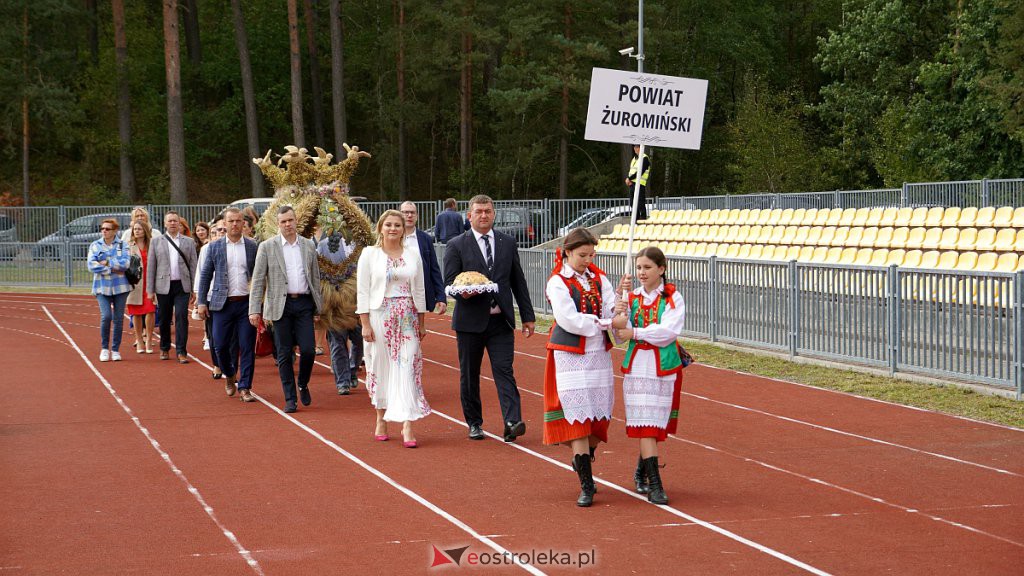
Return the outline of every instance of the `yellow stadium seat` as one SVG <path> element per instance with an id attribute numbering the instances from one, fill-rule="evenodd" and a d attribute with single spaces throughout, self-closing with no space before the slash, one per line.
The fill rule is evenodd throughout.
<path id="1" fill-rule="evenodd" d="M 898 265 L 905 267 L 910 268 L 920 267 L 922 261 L 923 255 L 922 251 L 918 250 L 905 251 L 903 263 Z"/>
<path id="2" fill-rule="evenodd" d="M 696 251 L 697 243 L 692 242 L 688 242 L 684 245 L 683 252 L 683 256 L 696 256 Z"/>
<path id="3" fill-rule="evenodd" d="M 856 259 L 857 249 L 852 247 L 846 247 L 842 249 L 839 263 L 847 265 L 853 265 Z"/>
<path id="4" fill-rule="evenodd" d="M 1011 225 L 1016 228 L 1024 228 L 1024 206 L 1015 208 L 1011 222 Z"/>
<path id="5" fill-rule="evenodd" d="M 988 252 L 996 250 L 995 242 L 998 230 L 994 228 L 985 228 L 978 231 L 975 243 L 972 249 L 978 252 Z"/>
<path id="6" fill-rule="evenodd" d="M 910 229 L 906 227 L 898 227 L 894 228 L 892 237 L 889 243 L 889 248 L 897 248 L 904 249 L 908 248 L 907 243 L 910 233 Z"/>
<path id="7" fill-rule="evenodd" d="M 827 226 L 822 228 L 822 231 L 818 241 L 818 245 L 824 246 L 828 246 L 832 245 L 832 241 L 835 236 L 836 232 L 836 228 L 833 226 Z"/>
<path id="8" fill-rule="evenodd" d="M 709 241 L 710 235 L 710 226 L 705 224 L 701 224 L 703 225 L 698 225 L 696 234 L 695 235 L 695 240 L 699 242 L 705 242 Z"/>
<path id="9" fill-rule="evenodd" d="M 944 233 L 942 228 L 929 228 L 924 234 L 924 238 L 921 242 L 921 250 L 938 250 L 939 245 L 942 241 L 942 236 Z M 955 234 L 961 232 L 955 228 L 945 228 Z M 953 246 L 956 246 L 956 237 L 954 234 L 953 238 Z"/>
<path id="10" fill-rule="evenodd" d="M 796 244 L 796 239 L 799 227 L 790 225 L 789 226 L 785 226 L 782 238 L 779 243 L 781 244 L 790 245 Z"/>
<path id="11" fill-rule="evenodd" d="M 893 227 L 910 227 L 910 223 L 912 220 L 914 209 L 912 208 L 899 208 L 893 222 Z"/>
<path id="12" fill-rule="evenodd" d="M 932 207 L 928 209 L 924 226 L 929 228 L 932 227 L 941 227 L 943 216 L 945 211 L 945 207 Z"/>
<path id="13" fill-rule="evenodd" d="M 712 209 L 708 215 L 707 219 L 709 224 L 720 224 L 722 209 Z"/>
<path id="14" fill-rule="evenodd" d="M 842 211 L 840 219 L 837 226 L 840 227 L 851 227 L 856 215 L 857 209 L 852 208 L 848 208 Z"/>
<path id="15" fill-rule="evenodd" d="M 983 253 L 977 255 L 977 262 L 973 270 L 981 272 L 988 272 L 996 270 L 999 256 L 994 253 Z"/>
<path id="16" fill-rule="evenodd" d="M 671 232 L 673 240 L 680 242 L 685 241 L 685 237 L 688 232 L 688 226 L 684 225 L 677 224 L 673 224 L 671 227 L 672 232 Z"/>
<path id="17" fill-rule="evenodd" d="M 740 224 L 740 215 L 742 211 L 741 209 L 730 209 L 727 216 L 727 223 L 732 225 L 736 225 Z"/>
<path id="18" fill-rule="evenodd" d="M 844 213 L 844 210 L 839 208 L 832 208 L 829 212 L 825 225 L 829 226 L 838 227 Z"/>
<path id="19" fill-rule="evenodd" d="M 743 245 L 737 244 L 728 244 L 726 252 L 723 257 L 728 258 L 734 259 L 739 257 L 739 253 Z"/>
<path id="20" fill-rule="evenodd" d="M 927 219 L 929 209 L 926 207 L 918 207 L 913 210 L 910 220 L 907 225 L 909 228 L 920 227 L 924 227 Z"/>
<path id="21" fill-rule="evenodd" d="M 714 245 L 706 242 L 701 242 L 696 244 L 694 255 L 699 257 L 703 257 L 709 254 L 709 247 Z M 710 251 L 713 252 L 713 247 Z"/>
<path id="22" fill-rule="evenodd" d="M 849 227 L 837 227 L 835 233 L 830 242 L 831 246 L 846 246 L 846 241 L 849 234 Z"/>
<path id="23" fill-rule="evenodd" d="M 745 223 L 752 226 L 756 224 L 758 219 L 759 219 L 761 210 L 759 209 L 750 209 L 747 217 Z"/>
<path id="24" fill-rule="evenodd" d="M 816 226 L 826 226 L 832 209 L 825 208 L 817 210 L 811 225 Z"/>
<path id="25" fill-rule="evenodd" d="M 941 269 L 954 269 L 959 258 L 959 253 L 954 250 L 950 250 L 941 252 L 936 268 Z"/>
<path id="26" fill-rule="evenodd" d="M 919 250 L 924 243 L 924 238 L 927 233 L 926 229 L 918 227 L 919 228 L 911 228 L 908 236 L 906 242 L 903 243 L 906 247 L 912 250 Z"/>
<path id="27" fill-rule="evenodd" d="M 752 244 L 742 244 L 736 257 L 740 259 L 749 259 L 752 247 Z"/>
<path id="28" fill-rule="evenodd" d="M 865 227 L 880 227 L 881 220 L 885 209 L 881 207 L 870 208 L 867 218 L 864 224 Z"/>
<path id="29" fill-rule="evenodd" d="M 975 222 L 979 211 L 978 207 L 969 207 L 962 209 L 957 225 L 962 228 L 975 226 Z"/>
<path id="30" fill-rule="evenodd" d="M 767 244 L 774 231 L 774 226 L 762 226 L 761 230 L 756 242 L 762 244 Z"/>
<path id="31" fill-rule="evenodd" d="M 761 257 L 762 260 L 780 260 L 780 252 L 784 255 L 784 249 L 773 245 L 767 245 L 763 249 Z"/>
<path id="32" fill-rule="evenodd" d="M 999 251 L 1009 251 L 1014 249 L 1014 242 L 1017 234 L 1017 230 L 1013 228 L 999 228 L 995 240 L 995 245 L 994 250 Z"/>
<path id="33" fill-rule="evenodd" d="M 811 256 L 809 261 L 815 263 L 821 263 L 825 262 L 828 252 L 829 248 L 823 246 L 813 247 L 813 252 Z"/>
<path id="34" fill-rule="evenodd" d="M 791 239 L 790 244 L 801 245 L 806 245 L 809 235 L 810 231 L 810 227 L 804 226 L 797 226 L 796 229 L 795 236 Z"/>
<path id="35" fill-rule="evenodd" d="M 924 251 L 921 260 L 917 267 L 922 268 L 933 269 L 937 268 L 940 258 L 940 252 L 936 251 Z"/>
<path id="36" fill-rule="evenodd" d="M 720 258 L 725 258 L 729 250 L 729 244 L 718 244 L 715 251 L 714 255 Z"/>
<path id="37" fill-rule="evenodd" d="M 1013 249 L 1019 253 L 1024 252 L 1024 229 L 1018 229 Z"/>
<path id="38" fill-rule="evenodd" d="M 860 208 L 856 210 L 854 218 L 850 225 L 853 227 L 864 227 L 870 214 L 871 208 Z"/>
<path id="39" fill-rule="evenodd" d="M 802 226 L 812 226 L 817 215 L 818 209 L 813 208 L 809 208 L 804 211 L 803 215 L 798 224 Z M 794 218 L 795 221 L 795 215 Z"/>
<path id="40" fill-rule="evenodd" d="M 788 224 L 798 226 L 802 225 L 806 215 L 807 209 L 801 208 L 793 210 L 791 216 L 788 221 Z"/>
<path id="41" fill-rule="evenodd" d="M 761 209 L 756 222 L 756 223 L 760 225 L 764 226 L 768 224 L 772 214 L 772 209 Z"/>
<path id="42" fill-rule="evenodd" d="M 858 243 L 858 246 L 863 247 L 874 247 L 879 231 L 878 227 L 869 227 L 864 229 L 863 233 Z"/>
<path id="43" fill-rule="evenodd" d="M 965 228 L 960 230 L 960 233 L 955 246 L 955 249 L 962 252 L 975 250 L 976 240 L 977 242 L 978 230 L 975 228 Z"/>
<path id="44" fill-rule="evenodd" d="M 864 232 L 864 227 L 851 227 L 845 242 L 846 246 L 854 247 L 859 246 Z"/>
<path id="45" fill-rule="evenodd" d="M 869 265 L 872 259 L 873 249 L 869 248 L 861 248 L 856 250 L 854 260 L 854 265 L 863 266 Z"/>
<path id="46" fill-rule="evenodd" d="M 842 255 L 843 248 L 837 247 L 830 247 L 826 255 L 825 263 L 834 264 L 840 263 Z"/>
<path id="47" fill-rule="evenodd" d="M 736 237 L 739 231 L 739 226 L 729 225 L 721 226 L 719 237 L 721 242 L 730 243 L 737 243 Z"/>
<path id="48" fill-rule="evenodd" d="M 1014 209 L 1010 206 L 1004 206 L 997 209 L 994 215 L 992 227 L 1010 227 L 1012 224 Z"/>
<path id="49" fill-rule="evenodd" d="M 964 271 L 969 271 L 974 270 L 978 262 L 979 258 L 978 254 L 975 252 L 961 252 L 957 256 L 953 266 L 953 269 Z M 940 258 L 940 267 L 943 262 Z"/>
<path id="50" fill-rule="evenodd" d="M 742 225 L 738 226 L 734 226 L 735 230 L 734 237 L 732 241 L 738 243 L 745 243 L 750 233 L 750 226 L 746 225 Z"/>
<path id="51" fill-rule="evenodd" d="M 684 210 L 674 210 L 673 213 L 672 220 L 671 220 L 673 224 L 681 224 L 686 223 L 688 216 L 688 211 Z"/>
<path id="52" fill-rule="evenodd" d="M 662 211 L 657 209 L 653 209 L 649 211 L 648 217 L 648 221 L 654 223 L 661 223 Z"/>
<path id="53" fill-rule="evenodd" d="M 701 224 L 711 224 L 711 218 L 710 218 L 712 210 L 708 209 L 704 209 L 699 212 L 697 219 L 697 222 Z"/>
<path id="54" fill-rule="evenodd" d="M 747 240 L 748 243 L 757 243 L 760 237 L 763 227 L 756 225 L 751 225 Z"/>
<path id="55" fill-rule="evenodd" d="M 760 244 L 751 245 L 751 249 L 749 255 L 749 259 L 760 260 L 763 253 L 764 246 Z"/>
<path id="56" fill-rule="evenodd" d="M 784 225 L 794 225 L 793 219 L 794 221 L 795 210 L 790 208 L 782 209 L 782 213 L 780 219 L 779 224 Z"/>
<path id="57" fill-rule="evenodd" d="M 706 241 L 711 242 L 718 242 L 720 231 L 720 226 L 715 224 L 711 224 L 709 228 L 706 239 Z"/>
<path id="58" fill-rule="evenodd" d="M 790 246 L 786 247 L 780 246 L 776 248 L 776 259 L 786 261 L 797 260 L 799 255 L 800 247 L 796 246 Z"/>
<path id="59" fill-rule="evenodd" d="M 749 221 L 751 209 L 740 209 L 737 218 L 737 223 L 743 225 L 749 225 L 750 223 Z"/>
<path id="60" fill-rule="evenodd" d="M 769 243 L 774 244 L 781 244 L 784 237 L 786 228 L 780 225 L 775 225 L 772 229 L 771 235 L 769 239 Z"/>
<path id="61" fill-rule="evenodd" d="M 804 246 L 799 248 L 799 252 L 796 259 L 801 262 L 810 262 L 813 256 L 815 248 L 811 246 Z"/>
<path id="62" fill-rule="evenodd" d="M 889 250 L 887 254 L 886 260 L 884 264 L 886 266 L 896 265 L 897 266 L 902 266 L 904 262 L 906 256 L 906 252 L 901 249 L 896 249 L 894 250 Z"/>
<path id="63" fill-rule="evenodd" d="M 975 222 L 973 226 L 977 228 L 985 228 L 993 226 L 996 208 L 989 206 L 979 208 Z"/>
<path id="64" fill-rule="evenodd" d="M 807 228 L 808 232 L 804 242 L 804 244 L 812 246 L 818 245 L 821 237 L 823 228 L 819 226 L 814 226 Z"/>
<path id="65" fill-rule="evenodd" d="M 894 229 L 890 227 L 883 227 L 878 229 L 878 231 L 873 246 L 881 248 L 888 248 L 893 239 Z"/>
<path id="66" fill-rule="evenodd" d="M 769 218 L 766 224 L 776 226 L 781 224 L 781 222 L 783 211 L 782 209 L 772 209 L 770 212 Z"/>
<path id="67" fill-rule="evenodd" d="M 960 229 L 955 228 L 932 228 L 928 230 L 928 235 L 923 245 L 923 249 L 929 249 L 952 250 L 956 248 L 957 242 L 960 233 Z M 933 244 L 931 236 L 934 230 L 939 232 L 937 240 Z"/>
<path id="68" fill-rule="evenodd" d="M 961 208 L 954 206 L 945 208 L 941 222 L 937 225 L 945 228 L 956 227 L 961 214 Z"/>
<path id="69" fill-rule="evenodd" d="M 1019 255 L 1016 253 L 1006 253 L 998 256 L 997 264 L 994 270 L 998 272 L 1013 272 L 1017 269 Z"/>
<path id="70" fill-rule="evenodd" d="M 896 227 L 897 216 L 900 209 L 893 207 L 887 207 L 889 208 L 884 208 L 878 224 L 879 227 Z"/>

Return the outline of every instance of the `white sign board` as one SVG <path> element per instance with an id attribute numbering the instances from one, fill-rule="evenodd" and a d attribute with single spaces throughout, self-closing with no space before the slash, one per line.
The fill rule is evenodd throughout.
<path id="1" fill-rule="evenodd" d="M 641 143 L 647 146 L 692 149 L 700 148 L 708 81 L 703 80 L 600 68 L 593 68 L 585 137 L 588 140 L 623 143 Z"/>

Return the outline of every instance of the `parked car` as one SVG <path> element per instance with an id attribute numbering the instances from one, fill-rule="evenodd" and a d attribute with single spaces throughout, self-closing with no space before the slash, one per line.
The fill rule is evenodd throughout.
<path id="1" fill-rule="evenodd" d="M 622 206 L 606 207 L 585 209 L 578 214 L 576 218 L 558 230 L 558 237 L 566 236 L 571 230 L 581 227 L 585 228 L 597 225 L 612 219 L 620 217 L 631 217 L 631 207 L 627 205 Z M 655 209 L 655 204 L 648 204 L 647 207 L 648 215 Z"/>
<path id="2" fill-rule="evenodd" d="M 247 207 L 252 207 L 258 216 L 261 216 L 270 206 L 274 199 L 272 198 L 248 198 L 237 200 L 227 206 L 244 210 Z"/>
<path id="3" fill-rule="evenodd" d="M 15 257 L 20 249 L 18 233 L 15 221 L 12 217 L 6 214 L 0 214 L 0 258 L 5 259 L 10 259 Z"/>
<path id="4" fill-rule="evenodd" d="M 105 213 L 78 217 L 71 221 L 55 232 L 39 240 L 33 247 L 33 259 L 60 259 L 65 243 L 71 242 L 72 255 L 73 259 L 84 259 L 88 252 L 89 245 L 94 241 L 102 237 L 100 226 L 103 220 L 112 218 L 118 221 L 121 230 L 125 230 L 131 221 L 131 213 Z"/>
<path id="5" fill-rule="evenodd" d="M 550 217 L 550 213 L 542 209 L 518 206 L 503 206 L 495 209 L 495 216 L 492 228 L 516 238 L 519 248 L 531 247 L 552 240 L 552 235 L 545 231 L 545 218 Z M 424 230 L 427 234 L 436 240 L 434 226 Z M 461 216 L 465 220 L 468 216 L 462 211 Z"/>

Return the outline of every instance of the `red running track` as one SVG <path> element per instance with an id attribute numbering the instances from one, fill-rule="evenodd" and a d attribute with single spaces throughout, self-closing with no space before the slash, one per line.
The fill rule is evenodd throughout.
<path id="1" fill-rule="evenodd" d="M 467 441 L 458 396 L 457 356 L 448 320 L 430 316 L 424 354 L 424 385 L 435 414 L 416 424 L 419 449 L 372 441 L 374 415 L 361 387 L 353 396 L 337 397 L 327 365 L 319 363 L 312 383 L 313 405 L 289 416 L 280 412 L 282 393 L 271 360 L 258 360 L 254 388 L 261 402 L 247 405 L 224 395 L 221 381 L 211 380 L 197 330 L 190 332 L 194 361 L 185 366 L 134 353 L 126 333 L 120 363 L 98 363 L 98 310 L 89 297 L 0 293 L 0 345 L 8 358 L 0 432 L 0 481 L 5 518 L 0 524 L 0 573 L 332 574 L 337 573 L 580 573 L 580 567 L 546 562 L 539 553 L 567 553 L 557 559 L 587 561 L 587 573 L 758 574 L 1020 574 L 1024 559 L 1024 431 L 982 423 L 699 365 L 686 369 L 679 432 L 662 446 L 663 476 L 671 502 L 657 507 L 629 492 L 637 448 L 625 435 L 620 397 L 610 443 L 600 448 L 594 468 L 601 484 L 592 509 L 574 507 L 579 484 L 567 466 L 568 449 L 540 444 L 543 335 L 519 340 L 515 367 L 529 433 L 511 445 L 492 435 L 484 442 Z M 500 414 L 492 383 L 484 380 L 485 429 L 500 435 Z M 468 547 L 459 562 L 431 567 L 436 551 Z M 482 565 L 509 553 L 532 564 Z"/>

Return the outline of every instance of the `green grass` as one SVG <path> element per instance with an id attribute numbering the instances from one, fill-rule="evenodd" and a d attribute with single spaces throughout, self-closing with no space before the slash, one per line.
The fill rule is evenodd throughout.
<path id="1" fill-rule="evenodd" d="M 0 292 L 19 293 L 54 294 L 90 295 L 90 287 L 86 286 L 69 287 L 55 286 L 46 286 L 4 285 L 0 284 Z"/>
<path id="2" fill-rule="evenodd" d="M 857 395 L 1020 428 L 1024 428 L 1024 403 L 1000 396 L 986 394 L 951 382 L 947 385 L 936 385 L 871 374 L 853 369 L 841 369 L 787 360 L 768 354 L 742 351 L 702 341 L 684 340 L 685 348 L 702 364 Z M 552 318 L 537 316 L 537 329 L 545 332 L 550 329 Z"/>

